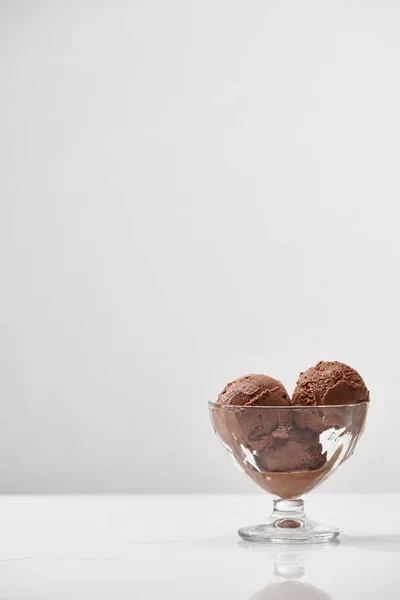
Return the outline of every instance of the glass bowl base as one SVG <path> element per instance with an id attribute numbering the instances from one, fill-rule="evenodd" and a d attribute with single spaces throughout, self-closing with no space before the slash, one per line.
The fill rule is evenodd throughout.
<path id="1" fill-rule="evenodd" d="M 295 518 L 285 517 L 278 519 L 272 517 L 264 523 L 239 529 L 238 533 L 240 537 L 246 541 L 260 543 L 304 544 L 327 543 L 336 539 L 339 535 L 339 531 L 336 527 L 326 526 L 315 523 L 304 516 L 299 518 Z"/>

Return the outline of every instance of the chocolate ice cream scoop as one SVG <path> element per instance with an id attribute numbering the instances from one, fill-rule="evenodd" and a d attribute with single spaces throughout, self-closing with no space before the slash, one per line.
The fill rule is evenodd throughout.
<path id="1" fill-rule="evenodd" d="M 347 365 L 336 361 L 330 362 L 321 361 L 316 365 L 301 373 L 296 385 L 292 398 L 292 404 L 302 406 L 334 405 L 353 404 L 369 401 L 369 392 L 362 378 L 359 373 Z"/>
<path id="2" fill-rule="evenodd" d="M 326 463 L 326 453 L 324 453 L 317 434 L 308 429 L 302 429 L 294 425 L 287 430 L 286 436 L 278 436 L 275 431 L 270 437 L 270 441 L 262 451 L 258 453 L 260 457 L 258 464 L 262 471 L 270 471 L 287 472 L 303 470 L 309 470 L 321 468 Z"/>
<path id="3" fill-rule="evenodd" d="M 235 416 L 234 425 L 235 435 L 245 443 L 262 444 L 264 436 L 269 434 L 279 427 L 288 426 L 291 410 L 272 410 L 267 413 L 257 410 L 257 407 L 266 406 L 290 406 L 290 397 L 281 382 L 271 377 L 261 374 L 251 374 L 239 378 L 227 384 L 218 397 L 216 404 L 222 407 L 227 406 L 235 407 Z M 230 433 L 221 431 L 226 425 L 225 417 L 221 414 L 219 418 L 221 422 L 220 434 L 221 438 L 226 440 Z M 218 421 L 218 412 L 215 417 Z"/>
<path id="4" fill-rule="evenodd" d="M 239 378 L 227 384 L 218 397 L 217 404 L 222 405 L 253 406 L 277 406 L 290 405 L 290 399 L 288 394 L 281 382 L 271 377 L 261 374 L 251 374 Z"/>
<path id="5" fill-rule="evenodd" d="M 326 448 L 321 443 L 320 435 L 329 429 L 339 430 L 346 425 L 344 419 L 347 415 L 337 405 L 356 404 L 369 400 L 369 394 L 364 382 L 359 374 L 353 368 L 338 362 L 320 362 L 314 367 L 309 369 L 300 375 L 291 401 L 281 382 L 268 376 L 260 374 L 241 377 L 228 384 L 219 395 L 216 404 L 220 408 L 214 412 L 214 424 L 220 437 L 229 448 L 232 444 L 232 438 L 252 453 L 254 464 L 260 472 L 278 472 L 282 473 L 319 470 L 324 466 L 327 460 Z M 270 407 L 267 412 L 264 407 Z"/>

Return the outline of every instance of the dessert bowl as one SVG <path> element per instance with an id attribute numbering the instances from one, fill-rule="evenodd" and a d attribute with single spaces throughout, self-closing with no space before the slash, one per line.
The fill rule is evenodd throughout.
<path id="1" fill-rule="evenodd" d="M 209 402 L 211 420 L 216 434 L 236 464 L 263 489 L 272 495 L 274 506 L 271 516 L 262 524 L 241 528 L 238 533 L 245 541 L 288 543 L 302 543 L 329 542 L 339 535 L 338 528 L 317 524 L 305 516 L 304 503 L 306 495 L 324 481 L 353 454 L 355 446 L 363 433 L 369 402 L 323 406 L 242 406 L 226 405 Z"/>

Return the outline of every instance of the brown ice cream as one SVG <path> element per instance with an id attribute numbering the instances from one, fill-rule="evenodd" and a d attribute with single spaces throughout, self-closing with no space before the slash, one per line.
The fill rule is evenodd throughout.
<path id="1" fill-rule="evenodd" d="M 289 396 L 281 382 L 265 375 L 248 375 L 229 383 L 219 395 L 216 403 L 221 409 L 213 414 L 214 424 L 222 441 L 230 448 L 232 437 L 252 453 L 254 465 L 261 471 L 284 472 L 318 469 L 326 463 L 326 455 L 323 451 L 317 433 L 307 429 L 298 427 L 293 421 L 291 405 Z M 272 407 L 268 410 L 262 410 L 266 406 Z"/>
<path id="2" fill-rule="evenodd" d="M 287 436 L 280 438 L 274 437 L 269 447 L 265 448 L 262 458 L 264 459 L 266 470 L 272 472 L 286 472 L 310 470 L 317 469 L 323 466 L 326 460 L 326 455 L 323 451 L 322 446 L 319 442 L 319 436 L 308 429 L 300 429 L 294 423 L 287 431 Z"/>
<path id="3" fill-rule="evenodd" d="M 355 423 L 349 424 L 349 415 L 335 405 L 364 403 L 369 400 L 369 393 L 360 375 L 348 366 L 337 362 L 320 362 L 314 367 L 301 374 L 291 400 L 281 382 L 265 375 L 249 375 L 241 377 L 230 383 L 223 389 L 211 410 L 211 415 L 215 430 L 229 451 L 249 476 L 265 489 L 283 498 L 295 497 L 309 491 L 326 476 L 337 457 L 331 456 L 327 461 L 327 453 L 321 442 L 320 435 L 328 429 L 339 430 L 343 427 L 352 426 L 361 433 L 365 417 L 364 407 L 360 406 L 360 415 L 352 414 Z"/>
<path id="4" fill-rule="evenodd" d="M 261 374 L 251 374 L 239 378 L 227 384 L 218 397 L 217 403 L 221 405 L 260 406 L 273 406 L 290 405 L 290 399 L 288 394 L 281 382 L 271 377 Z"/>
<path id="5" fill-rule="evenodd" d="M 234 406 L 221 406 L 211 402 L 210 412 L 215 431 L 234 460 L 252 480 L 268 492 L 284 499 L 296 498 L 309 492 L 325 479 L 333 468 L 350 457 L 355 444 L 362 432 L 367 410 L 367 403 L 356 404 L 351 411 L 344 406 L 340 418 L 347 432 L 352 432 L 352 443 L 347 447 L 345 437 L 342 445 L 341 430 L 337 428 L 328 436 L 336 441 L 328 443 L 328 449 L 332 443 L 333 450 L 327 455 L 319 436 L 307 428 L 302 430 L 292 421 L 290 427 L 277 427 L 273 433 L 253 438 L 248 427 L 251 419 L 247 413 L 254 413 L 254 421 L 257 413 L 263 413 L 263 422 L 268 422 L 268 414 L 277 410 L 292 414 L 297 411 L 306 412 L 316 409 L 305 407 L 276 409 L 268 407 L 249 408 Z M 326 407 L 323 412 L 330 413 L 334 408 Z M 245 415 L 247 427 L 243 427 L 242 419 Z"/>
<path id="6" fill-rule="evenodd" d="M 246 442 L 251 449 L 263 449 L 267 443 L 264 437 L 270 434 L 280 426 L 284 426 L 290 415 L 290 411 L 286 409 L 285 411 L 273 410 L 267 411 L 257 410 L 257 406 L 290 406 L 290 397 L 281 382 L 265 375 L 259 374 L 251 374 L 237 379 L 227 384 L 218 397 L 216 405 L 223 406 L 236 407 L 234 425 L 236 435 Z M 230 417 L 219 410 L 214 417 L 219 421 L 218 433 L 224 442 L 228 443 L 231 434 L 230 425 L 225 419 Z M 232 415 L 232 409 L 228 412 Z"/>
<path id="7" fill-rule="evenodd" d="M 336 361 L 332 362 L 327 362 L 321 361 L 316 365 L 301 373 L 296 385 L 292 399 L 292 404 L 302 406 L 329 405 L 355 404 L 361 402 L 369 401 L 369 393 L 363 380 L 359 374 L 353 369 L 345 364 Z"/>
<path id="8" fill-rule="evenodd" d="M 300 406 L 329 406 L 355 404 L 369 401 L 369 392 L 359 373 L 347 365 L 336 361 L 330 362 L 321 361 L 316 365 L 300 374 L 292 398 L 292 404 Z M 340 418 L 342 412 L 338 410 L 323 411 L 316 409 L 308 411 L 294 411 L 294 420 L 298 426 L 308 428 L 317 433 L 321 433 L 332 427 L 340 428 L 342 426 Z"/>

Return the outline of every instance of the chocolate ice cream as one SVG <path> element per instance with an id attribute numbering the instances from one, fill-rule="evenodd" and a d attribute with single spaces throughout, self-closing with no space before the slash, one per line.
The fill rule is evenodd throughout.
<path id="1" fill-rule="evenodd" d="M 251 374 L 239 378 L 227 384 L 218 397 L 217 403 L 221 405 L 260 406 L 273 406 L 290 405 L 290 399 L 288 394 L 281 382 L 271 377 L 261 374 Z"/>
<path id="2" fill-rule="evenodd" d="M 276 410 L 291 416 L 296 410 L 303 412 L 314 410 L 307 407 L 292 408 L 221 406 L 216 403 L 210 403 L 210 414 L 215 431 L 229 453 L 248 476 L 264 489 L 281 498 L 295 498 L 308 492 L 324 479 L 338 460 L 345 460 L 348 456 L 341 457 L 342 450 L 333 445 L 333 454 L 327 455 L 318 435 L 309 430 L 297 427 L 291 420 L 287 426 L 278 426 L 270 433 L 258 433 L 254 426 L 261 419 L 267 431 L 269 430 L 269 415 L 272 414 L 274 423 Z M 365 413 L 365 404 L 360 404 L 360 427 Z M 353 415 L 347 415 L 350 420 Z"/>
<path id="3" fill-rule="evenodd" d="M 302 429 L 293 424 L 285 431 L 286 435 L 277 436 L 272 433 L 270 441 L 261 454 L 260 466 L 264 466 L 266 471 L 275 472 L 287 472 L 309 470 L 317 469 L 323 466 L 326 460 L 326 453 L 324 453 L 317 434 L 307 429 Z"/>
<path id="4" fill-rule="evenodd" d="M 219 395 L 211 410 L 214 427 L 223 443 L 249 476 L 265 489 L 283 498 L 295 497 L 305 493 L 325 478 L 335 461 L 340 459 L 340 448 L 333 454 L 329 452 L 329 441 L 319 436 L 329 429 L 339 430 L 344 427 L 355 432 L 355 437 L 361 434 L 365 417 L 365 406 L 360 406 L 361 411 L 343 411 L 339 405 L 364 403 L 369 400 L 369 393 L 360 375 L 353 369 L 339 362 L 321 362 L 300 375 L 292 400 L 280 381 L 261 374 L 241 377 L 228 384 Z M 341 460 L 345 460 L 351 453 L 351 447 Z"/>
<path id="5" fill-rule="evenodd" d="M 280 426 L 287 424 L 287 420 L 290 416 L 290 411 L 271 410 L 267 412 L 257 410 L 257 406 L 290 406 L 290 398 L 286 390 L 280 381 L 262 374 L 251 374 L 239 378 L 227 384 L 218 397 L 217 404 L 222 407 L 227 406 L 238 408 L 234 412 L 235 416 L 234 423 L 235 433 L 245 444 L 254 449 L 256 444 L 259 448 L 264 448 L 266 443 L 264 436 L 269 435 Z M 223 441 L 229 445 L 229 438 L 231 434 L 230 426 L 226 421 L 234 411 L 230 410 L 228 415 L 220 411 L 215 413 L 215 417 L 219 423 L 218 432 Z"/>
<path id="6" fill-rule="evenodd" d="M 292 404 L 300 406 L 330 406 L 361 403 L 369 401 L 369 392 L 359 373 L 347 365 L 336 361 L 330 362 L 321 361 L 316 365 L 301 373 L 292 397 Z M 305 411 L 294 411 L 294 420 L 298 426 L 308 428 L 317 433 L 321 433 L 332 427 L 340 428 L 342 424 L 340 417 L 342 413 L 334 408 L 328 411 L 322 411 L 317 408 L 313 410 Z"/>
<path id="7" fill-rule="evenodd" d="M 293 422 L 289 396 L 281 382 L 265 375 L 249 375 L 237 379 L 227 385 L 218 397 L 217 404 L 222 408 L 230 408 L 229 412 L 214 411 L 214 423 L 222 440 L 230 447 L 230 435 L 251 451 L 256 465 L 261 471 L 281 472 L 314 469 L 321 467 L 325 462 L 327 456 L 323 453 L 317 433 L 297 427 Z M 266 406 L 272 407 L 267 411 L 260 408 Z"/>
<path id="8" fill-rule="evenodd" d="M 345 364 L 336 361 L 330 362 L 321 361 L 316 365 L 301 373 L 296 385 L 292 399 L 292 404 L 302 406 L 329 405 L 354 404 L 369 401 L 369 392 L 363 380 L 357 371 Z"/>

